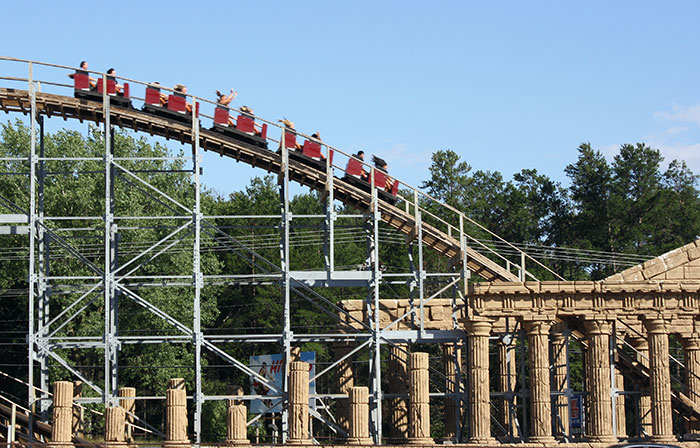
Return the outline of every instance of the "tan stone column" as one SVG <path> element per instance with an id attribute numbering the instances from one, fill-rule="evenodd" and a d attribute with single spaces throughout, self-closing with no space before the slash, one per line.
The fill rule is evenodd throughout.
<path id="1" fill-rule="evenodd" d="M 458 384 L 457 369 L 461 372 L 462 365 L 461 361 L 462 351 L 455 343 L 447 343 L 443 348 L 443 365 L 446 379 L 445 384 L 446 393 L 453 394 L 462 390 L 461 386 Z M 455 398 L 451 397 L 445 397 L 444 422 L 444 439 L 449 440 L 456 441 L 456 433 L 457 407 Z"/>
<path id="2" fill-rule="evenodd" d="M 122 448 L 127 446 L 125 434 L 125 410 L 121 407 L 107 407 L 105 411 L 104 444 L 102 445 L 106 448 Z"/>
<path id="3" fill-rule="evenodd" d="M 496 441 L 491 435 L 490 408 L 489 359 L 489 337 L 493 323 L 491 320 L 479 320 L 473 319 L 466 322 L 467 342 L 468 352 L 467 357 L 469 361 L 467 374 L 469 381 L 469 417 L 470 443 L 481 444 L 492 443 Z"/>
<path id="4" fill-rule="evenodd" d="M 549 332 L 552 325 L 547 321 L 525 321 L 524 326 L 528 336 L 529 367 L 530 375 L 531 417 L 531 435 L 528 441 L 538 443 L 551 444 L 555 441 L 552 432 L 551 393 L 549 365 Z"/>
<path id="5" fill-rule="evenodd" d="M 408 344 L 401 343 L 389 346 L 390 356 L 388 364 L 388 375 L 389 383 L 387 389 L 388 393 L 395 394 L 408 394 L 408 355 L 409 348 Z M 389 398 L 389 405 L 387 410 L 389 439 L 392 443 L 404 443 L 408 438 L 408 428 L 409 422 L 408 413 L 408 400 L 405 398 Z"/>
<path id="6" fill-rule="evenodd" d="M 693 334 L 691 337 L 683 338 L 683 342 L 685 357 L 685 376 L 686 394 L 690 400 L 699 405 L 700 405 L 700 334 Z M 687 431 L 686 438 L 693 439 L 700 437 L 700 422 L 692 420 L 687 423 Z"/>
<path id="7" fill-rule="evenodd" d="M 588 398 L 589 420 L 589 439 L 596 442 L 612 442 L 616 440 L 613 434 L 612 417 L 611 380 L 610 349 L 609 345 L 612 326 L 609 321 L 601 320 L 588 320 L 583 323 L 587 332 L 588 350 L 588 365 L 587 374 L 589 378 L 589 394 Z"/>
<path id="8" fill-rule="evenodd" d="M 354 387 L 349 390 L 350 424 L 350 429 L 347 443 L 353 445 L 372 445 L 373 442 L 369 435 L 369 392 L 367 387 Z"/>
<path id="9" fill-rule="evenodd" d="M 352 368 L 352 356 L 341 362 L 337 365 L 336 372 L 336 390 L 341 394 L 348 394 L 350 389 L 354 386 L 354 380 Z M 336 399 L 337 419 L 338 425 L 347 432 L 349 432 L 349 403 L 347 398 Z M 348 343 L 338 343 L 334 345 L 335 360 L 339 360 L 352 351 L 353 346 Z"/>
<path id="10" fill-rule="evenodd" d="M 553 390 L 564 393 L 568 390 L 567 377 L 568 340 L 564 332 L 565 328 L 562 324 L 558 324 L 553 327 L 551 335 L 552 353 L 552 370 Z M 565 395 L 556 395 L 555 402 L 554 417 L 555 415 L 554 433 L 557 438 L 563 438 L 567 436 L 569 432 L 569 398 Z"/>
<path id="11" fill-rule="evenodd" d="M 133 430 L 134 418 L 133 414 L 135 414 L 136 400 L 133 398 L 120 398 L 119 403 L 121 407 L 125 409 L 126 433 L 126 441 L 130 443 L 133 442 Z M 136 389 L 132 387 L 123 387 L 118 390 L 118 397 L 136 397 Z"/>
<path id="12" fill-rule="evenodd" d="M 648 385 L 641 388 L 640 392 L 643 394 L 639 396 L 638 404 L 639 424 L 643 432 L 647 434 L 651 434 L 651 400 L 648 389 Z M 649 366 L 649 348 L 648 341 L 641 337 L 633 337 L 629 339 L 634 348 L 637 352 L 637 361 L 642 365 L 648 368 Z"/>
<path id="13" fill-rule="evenodd" d="M 165 440 L 162 445 L 167 448 L 189 447 L 189 441 L 187 437 L 187 428 L 188 424 L 185 380 L 182 378 L 173 378 L 168 381 L 168 388 L 166 392 L 166 423 Z"/>
<path id="14" fill-rule="evenodd" d="M 649 345 L 650 372 L 650 387 L 652 418 L 652 440 L 659 442 L 667 442 L 675 440 L 673 433 L 670 380 L 669 359 L 670 360 L 667 322 L 662 319 L 645 320 Z"/>
<path id="15" fill-rule="evenodd" d="M 239 399 L 227 399 L 227 432 L 226 445 L 232 446 L 235 445 L 248 445 L 250 442 L 247 437 L 247 408 L 244 402 Z M 243 396 L 243 388 L 240 386 L 233 386 L 232 395 L 239 396 Z"/>
<path id="16" fill-rule="evenodd" d="M 289 444 L 312 444 L 309 435 L 309 364 L 301 361 L 295 361 L 290 364 L 289 393 L 289 436 L 287 442 Z"/>
<path id="17" fill-rule="evenodd" d="M 433 444 L 434 442 L 430 435 L 430 416 L 429 393 L 429 357 L 428 353 L 418 352 L 410 353 L 409 360 L 408 374 L 409 382 L 409 433 L 408 444 Z"/>
<path id="18" fill-rule="evenodd" d="M 68 381 L 58 381 L 53 384 L 53 410 L 51 442 L 49 445 L 53 447 L 72 447 L 73 394 L 73 383 Z"/>
<path id="19" fill-rule="evenodd" d="M 516 372 L 516 354 L 514 349 L 515 345 L 512 342 L 508 344 L 502 340 L 499 340 L 498 345 L 499 373 L 499 391 L 503 393 L 514 393 L 516 388 L 517 373 Z M 511 419 L 510 405 L 511 401 L 506 397 L 502 397 L 501 402 L 500 415 L 501 423 L 506 430 L 515 438 L 519 438 L 519 432 L 518 427 Z M 514 395 L 512 399 L 512 404 L 516 405 L 517 401 Z"/>

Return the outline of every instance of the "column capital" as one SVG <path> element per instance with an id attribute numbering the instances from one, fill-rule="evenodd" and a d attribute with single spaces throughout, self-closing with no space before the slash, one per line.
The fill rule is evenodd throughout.
<path id="1" fill-rule="evenodd" d="M 694 333 L 689 336 L 681 339 L 683 347 L 687 351 L 695 351 L 700 350 L 700 334 Z"/>
<path id="2" fill-rule="evenodd" d="M 478 318 L 474 317 L 468 319 L 464 321 L 465 325 L 465 329 L 468 336 L 490 336 L 491 331 L 494 323 L 494 320 L 486 318 Z"/>
<path id="3" fill-rule="evenodd" d="M 605 335 L 610 336 L 612 333 L 612 325 L 611 321 L 607 320 L 599 319 L 591 319 L 589 320 L 584 320 L 584 327 L 588 335 Z"/>
<path id="4" fill-rule="evenodd" d="M 659 318 L 654 318 L 652 319 L 644 319 L 644 324 L 647 330 L 647 334 L 669 334 L 669 322 L 667 319 Z"/>
<path id="5" fill-rule="evenodd" d="M 523 325 L 528 335 L 532 335 L 549 336 L 549 333 L 552 326 L 552 322 L 548 320 L 524 320 Z"/>

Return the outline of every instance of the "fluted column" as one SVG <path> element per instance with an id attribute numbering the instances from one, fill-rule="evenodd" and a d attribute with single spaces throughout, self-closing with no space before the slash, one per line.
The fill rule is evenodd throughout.
<path id="1" fill-rule="evenodd" d="M 551 394 L 549 364 L 549 332 L 552 325 L 547 321 L 525 321 L 524 325 L 528 335 L 531 408 L 531 435 L 528 441 L 532 442 L 550 444 L 555 442 L 552 433 Z"/>
<path id="2" fill-rule="evenodd" d="M 227 446 L 240 445 L 248 445 L 250 442 L 247 437 L 247 407 L 243 401 L 239 399 L 227 399 L 227 437 L 225 442 Z M 243 388 L 240 386 L 232 386 L 232 396 L 243 396 Z"/>
<path id="3" fill-rule="evenodd" d="M 106 448 L 122 448 L 127 446 L 125 430 L 125 410 L 121 407 L 107 407 L 105 411 L 104 442 L 103 446 Z"/>
<path id="4" fill-rule="evenodd" d="M 609 321 L 601 320 L 586 320 L 585 327 L 587 332 L 588 350 L 588 367 L 587 372 L 589 379 L 589 437 L 592 441 L 603 442 L 612 442 L 616 440 L 613 434 L 612 417 L 611 380 L 610 349 L 609 345 L 612 326 Z"/>
<path id="5" fill-rule="evenodd" d="M 652 441 L 665 442 L 676 440 L 673 434 L 669 362 L 669 347 L 667 323 L 664 319 L 651 319 L 645 321 L 649 346 L 650 372 L 650 385 L 652 424 Z"/>
<path id="6" fill-rule="evenodd" d="M 567 375 L 568 349 L 568 340 L 566 334 L 564 334 L 565 329 L 563 325 L 559 324 L 553 327 L 551 335 L 552 353 L 552 370 L 553 390 L 563 394 L 568 390 Z M 555 402 L 554 417 L 555 415 L 554 433 L 557 438 L 563 438 L 567 436 L 569 432 L 569 398 L 565 395 L 556 395 Z"/>
<path id="7" fill-rule="evenodd" d="M 506 335 L 509 341 L 499 340 L 498 345 L 499 375 L 499 391 L 505 394 L 514 394 L 516 387 L 516 361 L 515 344 L 510 340 L 512 336 Z M 501 423 L 506 430 L 514 438 L 519 438 L 519 432 L 518 427 L 512 419 L 517 418 L 517 414 L 511 417 L 511 412 L 510 407 L 512 402 L 513 407 L 517 403 L 515 395 L 510 399 L 505 396 L 501 399 L 500 416 Z"/>
<path id="8" fill-rule="evenodd" d="M 699 405 L 700 405 L 700 334 L 694 334 L 689 337 L 683 339 L 683 343 L 685 356 L 685 376 L 686 394 L 690 400 Z M 687 431 L 686 438 L 691 439 L 697 439 L 700 435 L 700 421 L 692 420 L 687 423 Z"/>
<path id="9" fill-rule="evenodd" d="M 289 433 L 288 444 L 312 444 L 309 435 L 309 364 L 301 361 L 295 361 L 290 364 L 289 393 Z"/>
<path id="10" fill-rule="evenodd" d="M 489 337 L 493 323 L 491 320 L 480 320 L 472 319 L 466 322 L 467 342 L 468 352 L 467 357 L 469 361 L 468 367 L 469 391 L 469 419 L 470 443 L 492 443 L 496 440 L 491 437 L 490 406 L 489 361 Z"/>
<path id="11" fill-rule="evenodd" d="M 336 388 L 339 394 L 348 394 L 350 389 L 354 386 L 354 378 L 352 368 L 352 356 L 340 362 L 337 366 L 336 373 L 337 384 Z M 336 411 L 338 425 L 347 432 L 349 432 L 349 403 L 347 398 L 341 398 L 336 401 L 337 413 Z M 338 343 L 334 345 L 335 360 L 339 360 L 349 353 L 353 348 L 352 344 L 344 343 Z"/>
<path id="12" fill-rule="evenodd" d="M 182 378 L 173 378 L 168 381 L 168 388 L 166 392 L 166 423 L 165 440 L 162 445 L 167 448 L 189 447 L 189 442 L 187 435 L 187 429 L 188 423 L 186 403 L 186 393 L 185 380 Z"/>
<path id="13" fill-rule="evenodd" d="M 55 447 L 64 447 L 73 446 L 72 441 L 73 400 L 73 383 L 68 381 L 58 381 L 53 384 L 53 412 L 51 440 L 50 446 Z"/>
<path id="14" fill-rule="evenodd" d="M 136 389 L 132 387 L 123 387 L 118 389 L 119 402 L 121 407 L 125 409 L 126 435 L 126 441 L 130 443 L 133 442 L 133 428 L 134 418 L 136 402 L 135 398 L 121 398 L 124 397 L 136 397 Z"/>
<path id="15" fill-rule="evenodd" d="M 387 390 L 392 394 L 408 394 L 408 354 L 409 348 L 408 344 L 401 343 L 389 346 L 390 356 L 388 364 L 388 376 L 389 382 Z M 408 438 L 408 402 L 406 398 L 390 398 L 387 412 L 389 436 L 390 443 L 404 443 Z"/>
<path id="16" fill-rule="evenodd" d="M 369 434 L 369 392 L 367 387 L 354 387 L 349 390 L 350 427 L 349 436 L 346 443 L 353 445 L 372 445 L 373 442 Z"/>
<path id="17" fill-rule="evenodd" d="M 639 396 L 638 402 L 639 424 L 643 433 L 651 434 L 651 399 L 649 395 L 649 385 L 647 384 L 642 386 L 640 391 L 642 395 Z M 642 365 L 649 368 L 649 348 L 648 341 L 641 337 L 632 337 L 630 340 L 632 345 L 637 352 L 637 361 Z"/>
<path id="18" fill-rule="evenodd" d="M 430 435 L 430 417 L 429 394 L 429 358 L 427 353 L 419 352 L 410 353 L 409 360 L 409 433 L 408 443 L 413 444 L 433 444 L 434 442 Z"/>
<path id="19" fill-rule="evenodd" d="M 461 371 L 462 364 L 461 361 L 462 352 L 461 348 L 454 343 L 449 343 L 443 346 L 443 365 L 446 379 L 445 384 L 446 393 L 451 394 L 461 391 L 458 383 L 457 370 Z M 454 397 L 445 397 L 444 422 L 444 439 L 455 441 L 456 437 L 457 405 Z"/>

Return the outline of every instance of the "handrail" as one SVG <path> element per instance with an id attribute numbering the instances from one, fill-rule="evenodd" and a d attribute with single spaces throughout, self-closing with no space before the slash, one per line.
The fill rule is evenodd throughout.
<path id="1" fill-rule="evenodd" d="M 461 211 L 448 204 L 441 202 L 430 195 L 392 176 L 392 179 L 407 188 L 414 196 L 413 200 L 409 199 L 397 194 L 398 198 L 406 202 L 407 211 L 411 205 L 423 214 L 437 220 L 440 224 L 445 226 L 447 235 L 452 238 L 453 233 L 466 236 L 469 240 L 473 241 L 489 253 L 507 263 L 504 269 L 509 270 L 508 266 L 521 264 L 521 281 L 525 280 L 526 276 L 535 279 L 531 273 L 524 269 L 524 260 L 531 261 L 560 280 L 565 280 L 560 275 L 524 251 L 474 220 Z M 487 246 L 468 233 L 434 214 L 419 204 L 421 199 L 435 204 L 446 211 L 454 214 L 459 221 L 465 221 L 499 241 L 521 256 L 521 263 L 510 262 L 506 257 L 500 254 L 494 249 Z M 0 56 L 0 61 L 14 62 L 61 69 L 71 71 L 81 70 L 80 68 L 4 56 Z M 358 160 L 364 167 L 369 167 L 370 174 L 376 168 L 364 161 L 356 158 L 352 155 L 324 142 L 318 142 L 327 148 L 327 155 L 331 150 L 350 159 Z M 154 84 L 116 75 L 108 75 L 102 72 L 91 70 L 85 70 L 89 73 L 103 77 L 109 76 L 119 80 L 129 82 L 138 85 L 148 86 Z M 199 102 L 217 107 L 222 106 L 211 100 L 187 93 L 185 96 L 191 98 L 193 102 Z M 283 126 L 252 114 L 254 119 L 284 131 Z M 65 85 L 33 79 L 33 82 L 70 87 Z M 294 129 L 295 134 L 303 138 L 311 139 L 311 137 Z M 174 89 L 161 85 L 160 89 L 174 93 Z M 343 172 L 345 170 L 341 167 L 334 164 L 329 164 L 331 168 L 337 168 Z M 231 108 L 223 105 L 226 109 L 242 112 L 237 108 Z M 267 139 L 277 142 L 273 137 Z M 133 99 L 141 99 L 132 96 Z"/>

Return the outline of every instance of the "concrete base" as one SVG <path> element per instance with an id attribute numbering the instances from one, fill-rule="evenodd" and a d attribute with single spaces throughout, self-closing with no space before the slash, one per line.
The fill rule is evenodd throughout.
<path id="1" fill-rule="evenodd" d="M 368 438 L 348 438 L 345 442 L 349 445 L 373 445 L 373 441 L 371 438 L 367 437 Z"/>

